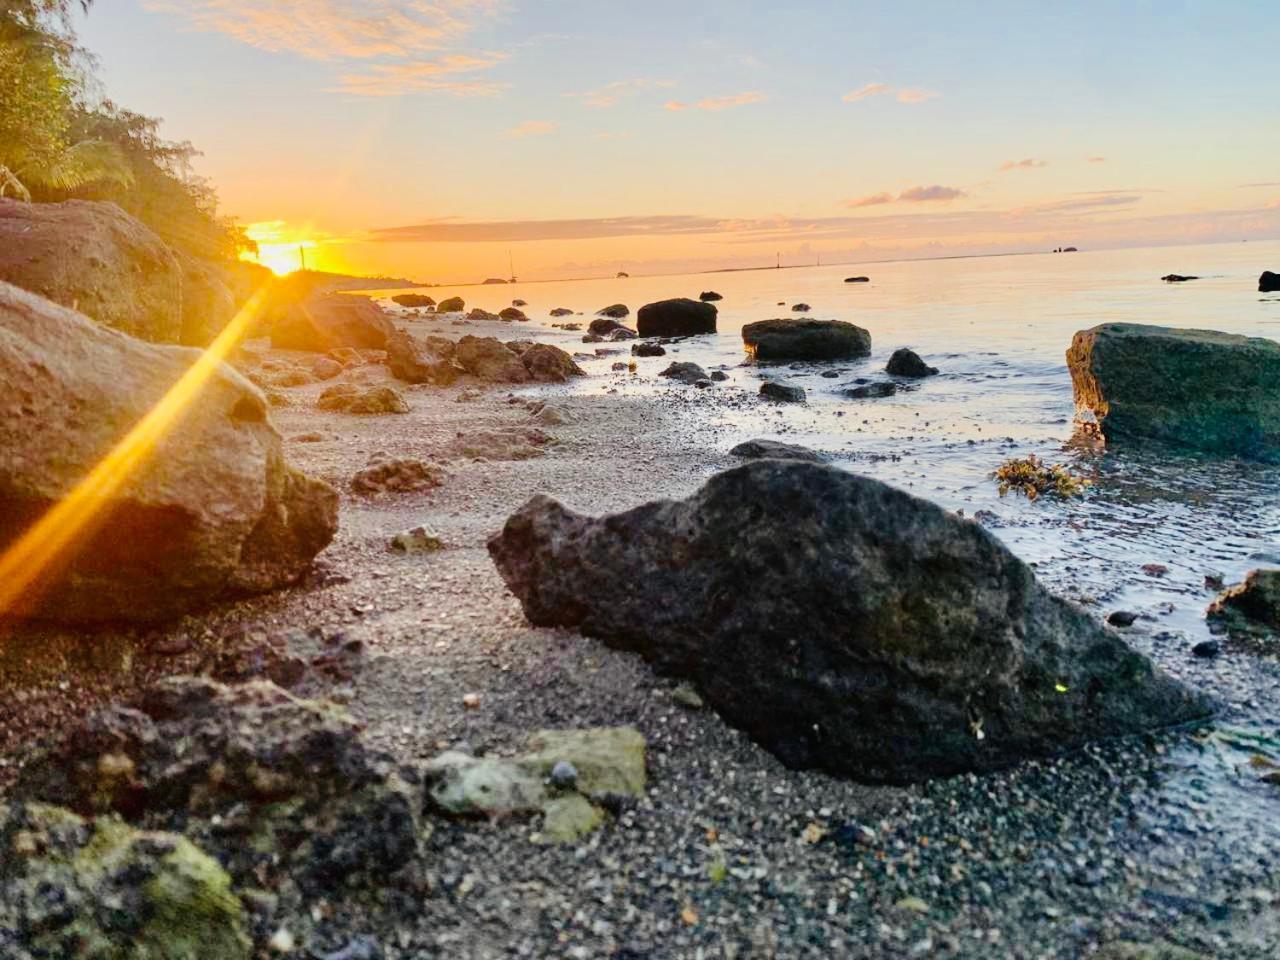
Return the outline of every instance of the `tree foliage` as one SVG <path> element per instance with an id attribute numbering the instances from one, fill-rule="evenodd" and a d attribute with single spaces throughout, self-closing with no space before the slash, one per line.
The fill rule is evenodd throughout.
<path id="1" fill-rule="evenodd" d="M 0 0 L 0 193 L 43 202 L 77 198 L 111 200 L 147 224 L 168 242 L 200 257 L 233 257 L 254 245 L 233 221 L 218 216 L 216 194 L 208 181 L 195 175 L 190 162 L 199 154 L 190 143 L 165 141 L 159 134 L 160 122 L 91 95 L 93 61 L 77 46 L 69 17 L 76 7 L 88 11 L 92 0 Z"/>

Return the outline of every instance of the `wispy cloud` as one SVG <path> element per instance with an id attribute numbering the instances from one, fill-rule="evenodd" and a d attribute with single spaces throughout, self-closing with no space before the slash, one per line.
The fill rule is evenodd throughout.
<path id="1" fill-rule="evenodd" d="M 1011 160 L 1003 162 L 998 169 L 1001 172 L 1006 172 L 1047 167 L 1049 161 L 1035 158 L 1025 158 L 1021 160 Z"/>
<path id="2" fill-rule="evenodd" d="M 845 202 L 844 206 L 851 208 L 859 208 L 892 203 L 895 199 L 893 195 L 887 192 L 881 192 L 849 200 Z"/>
<path id="3" fill-rule="evenodd" d="M 577 99 L 585 106 L 600 109 L 614 106 L 622 99 L 634 96 L 648 90 L 673 88 L 676 84 L 675 80 L 641 77 L 612 82 L 594 90 L 568 93 L 564 95 Z"/>
<path id="4" fill-rule="evenodd" d="M 844 102 L 857 102 L 875 96 L 889 93 L 892 89 L 889 84 L 878 82 L 869 82 L 860 87 L 845 94 L 842 98 Z"/>
<path id="5" fill-rule="evenodd" d="M 694 109 L 706 111 L 719 111 L 756 103 L 765 100 L 764 94 L 754 91 L 724 96 L 704 98 L 692 104 L 679 101 L 668 101 L 664 106 L 669 111 L 678 112 Z"/>
<path id="6" fill-rule="evenodd" d="M 481 23 L 495 18 L 505 6 L 503 0 L 254 0 L 141 0 L 144 9 L 179 17 L 189 29 L 222 34 L 237 41 L 270 52 L 291 54 L 318 61 L 346 63 L 376 61 L 371 67 L 340 75 L 338 91 L 366 95 L 383 96 L 422 91 L 440 91 L 457 94 L 493 93 L 498 86 L 438 79 L 441 74 L 486 69 L 503 60 L 502 54 L 490 53 L 472 57 L 454 51 L 458 44 Z"/>
<path id="7" fill-rule="evenodd" d="M 1270 188 L 1280 186 L 1280 181 L 1265 181 L 1261 182 L 1257 182 L 1245 183 L 1240 185 L 1241 188 Z"/>
<path id="8" fill-rule="evenodd" d="M 946 202 L 967 196 L 966 192 L 957 188 L 937 185 L 917 186 L 904 191 L 899 194 L 898 200 L 904 202 Z"/>
<path id="9" fill-rule="evenodd" d="M 1065 213 L 1074 213 L 1092 211 L 1109 208 L 1129 206 L 1142 201 L 1142 195 L 1134 193 L 1102 193 L 1074 196 L 1063 200 L 1051 201 L 1014 208 L 1007 213 L 1012 216 L 1025 216 L 1030 214 Z"/>
<path id="10" fill-rule="evenodd" d="M 556 125 L 550 121 L 538 120 L 527 120 L 505 131 L 503 135 L 504 139 L 518 139 L 549 134 L 556 129 Z"/>
<path id="11" fill-rule="evenodd" d="M 1106 162 L 1108 158 L 1101 156 L 1092 156 L 1087 158 L 1087 161 L 1092 164 L 1101 164 Z"/>
<path id="12" fill-rule="evenodd" d="M 936 92 L 917 88 L 906 88 L 899 91 L 897 95 L 897 99 L 904 104 L 918 104 L 936 98 L 940 95 Z"/>

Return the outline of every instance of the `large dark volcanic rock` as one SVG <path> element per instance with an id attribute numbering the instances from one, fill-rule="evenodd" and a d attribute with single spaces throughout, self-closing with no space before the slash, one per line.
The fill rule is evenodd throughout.
<path id="1" fill-rule="evenodd" d="M 1270 271 L 1263 271 L 1259 279 L 1259 292 L 1280 292 L 1280 274 Z"/>
<path id="2" fill-rule="evenodd" d="M 637 314 L 637 334 L 642 337 L 666 337 L 691 336 L 716 332 L 718 311 L 714 304 L 683 298 L 676 298 L 648 304 L 640 308 Z"/>
<path id="3" fill-rule="evenodd" d="M 742 327 L 742 336 L 746 350 L 758 361 L 847 359 L 868 356 L 871 349 L 871 337 L 867 330 L 847 322 L 810 319 L 779 318 L 755 322 Z"/>
<path id="4" fill-rule="evenodd" d="M 540 626 L 573 627 L 619 648 L 639 652 L 662 672 L 691 679 L 722 715 L 793 767 L 815 767 L 867 781 L 903 782 L 1001 766 L 1077 746 L 1084 742 L 1192 720 L 1210 712 L 1205 700 L 1161 673 L 1108 629 L 1038 586 L 1030 569 L 980 526 L 882 483 L 819 464 L 763 459 L 717 475 L 689 500 L 656 502 L 600 520 L 576 515 L 544 496 L 531 499 L 489 542 L 490 555 L 531 622 Z M 599 591 L 593 584 L 626 583 L 626 591 Z"/>
<path id="5" fill-rule="evenodd" d="M 1077 333 L 1067 354 L 1078 408 L 1092 413 L 1107 441 L 1138 437 L 1155 438 L 1212 453 L 1241 456 L 1268 462 L 1280 462 L 1280 342 L 1215 332 L 1113 322 Z"/>
<path id="6" fill-rule="evenodd" d="M 174 617 L 226 596 L 267 591 L 295 582 L 332 538 L 337 528 L 338 495 L 328 484 L 308 478 L 288 464 L 261 392 L 229 366 L 220 364 L 190 405 L 94 507 L 94 517 L 25 599 L 22 614 L 63 621 L 154 620 Z M 149 344 L 93 323 L 83 316 L 0 282 L 0 396 L 7 411 L 0 419 L 0 554 L 68 493 L 148 414 L 201 354 L 195 349 Z"/>

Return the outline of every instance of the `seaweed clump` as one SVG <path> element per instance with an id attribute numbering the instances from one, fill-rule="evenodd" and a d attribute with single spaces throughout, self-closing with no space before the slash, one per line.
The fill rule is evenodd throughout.
<path id="1" fill-rule="evenodd" d="M 1067 499 L 1082 495 L 1089 483 L 1087 479 L 1071 472 L 1067 466 L 1062 464 L 1049 464 L 1033 454 L 1023 458 L 1014 458 L 1007 461 L 995 471 L 994 477 L 999 486 L 999 492 L 1002 497 L 1011 491 L 1024 495 L 1032 502 L 1045 494 Z"/>

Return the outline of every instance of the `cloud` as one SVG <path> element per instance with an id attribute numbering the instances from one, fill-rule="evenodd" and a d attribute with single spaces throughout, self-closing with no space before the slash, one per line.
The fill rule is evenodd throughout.
<path id="1" fill-rule="evenodd" d="M 1092 164 L 1099 164 L 1107 162 L 1107 157 L 1098 156 L 1087 157 L 1087 161 Z"/>
<path id="2" fill-rule="evenodd" d="M 502 84 L 482 81 L 448 80 L 443 78 L 453 74 L 487 70 L 505 58 L 500 54 L 488 54 L 481 57 L 462 55 L 446 56 L 434 61 L 422 60 L 391 64 L 374 64 L 364 72 L 342 74 L 334 91 L 365 96 L 399 96 L 407 93 L 430 91 L 449 93 L 458 96 L 493 96 L 506 86 Z"/>
<path id="3" fill-rule="evenodd" d="M 547 135 L 556 129 L 556 125 L 550 121 L 534 120 L 527 120 L 508 130 L 502 135 L 506 139 L 518 139 L 533 136 Z"/>
<path id="4" fill-rule="evenodd" d="M 480 24 L 498 17 L 505 5 L 503 0 L 141 0 L 144 9 L 181 18 L 189 29 L 221 34 L 244 44 L 273 53 L 285 53 L 323 62 L 379 61 L 364 71 L 340 75 L 338 91 L 376 96 L 426 91 L 441 91 L 465 95 L 496 92 L 497 85 L 435 79 L 442 73 L 487 69 L 503 59 L 501 53 L 467 56 L 454 51 L 458 44 Z"/>
<path id="5" fill-rule="evenodd" d="M 1134 193 L 1102 193 L 1098 194 L 1078 195 L 1072 198 L 1035 204 L 1013 209 L 1008 212 L 1010 216 L 1040 215 L 1050 213 L 1074 213 L 1136 204 L 1142 200 L 1142 195 Z"/>
<path id="6" fill-rule="evenodd" d="M 967 196 L 966 192 L 957 188 L 937 185 L 919 186 L 908 189 L 899 194 L 898 200 L 904 202 L 948 202 L 954 199 Z"/>
<path id="7" fill-rule="evenodd" d="M 664 106 L 669 111 L 677 112 L 695 109 L 706 111 L 720 111 L 759 102 L 765 99 L 764 94 L 753 91 L 736 94 L 702 99 L 693 104 L 677 101 L 668 101 Z"/>
<path id="8" fill-rule="evenodd" d="M 903 88 L 897 94 L 897 98 L 899 102 L 906 104 L 918 104 L 935 98 L 939 96 L 937 92 L 925 90 L 917 88 Z"/>
<path id="9" fill-rule="evenodd" d="M 676 85 L 674 80 L 641 77 L 613 82 L 594 90 L 568 93 L 565 96 L 577 99 L 585 106 L 600 109 L 612 107 L 621 99 L 634 96 L 646 90 L 671 88 Z"/>
<path id="10" fill-rule="evenodd" d="M 1280 186 L 1280 181 L 1265 181 L 1261 182 L 1257 182 L 1245 183 L 1240 185 L 1241 188 L 1268 188 Z"/>
<path id="11" fill-rule="evenodd" d="M 1280 210 L 1280 197 L 1272 200 L 1265 205 L 1265 209 L 1270 210 Z"/>
<path id="12" fill-rule="evenodd" d="M 1025 159 L 1014 161 L 1015 160 L 1006 161 L 998 168 L 1000 172 L 1007 172 L 1016 170 L 1042 168 L 1048 166 L 1048 161 L 1034 158 L 1025 158 Z"/>
<path id="13" fill-rule="evenodd" d="M 883 94 L 887 94 L 891 89 L 889 84 L 878 82 L 871 82 L 845 94 L 841 99 L 846 102 L 856 102 L 871 97 Z"/>
<path id="14" fill-rule="evenodd" d="M 868 195 L 846 201 L 843 205 L 849 208 L 858 208 L 891 203 L 895 200 L 892 194 L 884 192 L 874 194 Z"/>

